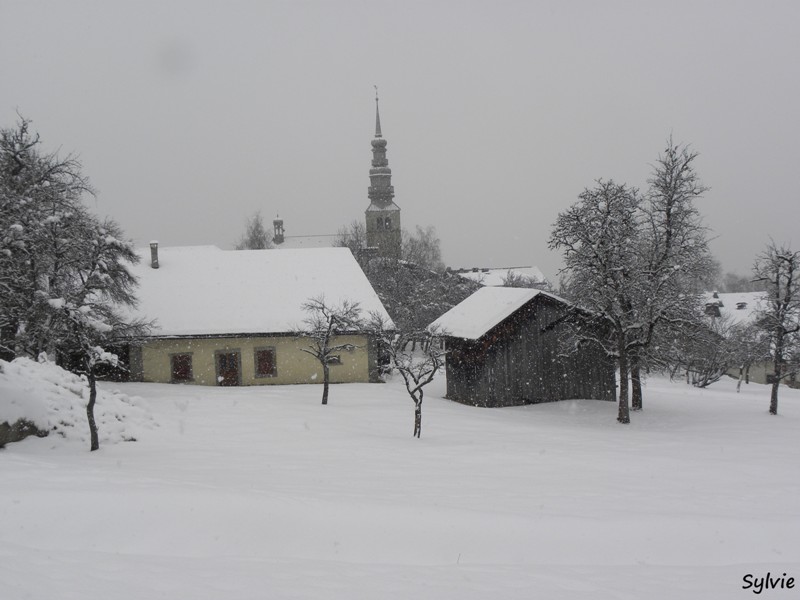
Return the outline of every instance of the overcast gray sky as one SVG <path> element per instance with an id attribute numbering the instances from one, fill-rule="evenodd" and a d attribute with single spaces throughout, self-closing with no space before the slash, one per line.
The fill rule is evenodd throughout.
<path id="1" fill-rule="evenodd" d="M 97 190 L 96 211 L 113 216 L 138 243 L 156 239 L 167 245 L 208 244 L 230 247 L 242 231 L 246 216 L 259 209 L 270 221 L 279 212 L 289 235 L 333 233 L 365 211 L 374 121 L 374 84 L 380 88 L 382 126 L 404 226 L 436 225 L 447 265 L 502 266 L 536 264 L 554 278 L 562 260 L 546 248 L 552 222 L 598 177 L 645 187 L 648 173 L 670 134 L 700 152 L 696 170 L 711 189 L 699 206 L 716 237 L 712 247 L 726 269 L 746 273 L 768 238 L 798 244 L 798 166 L 800 162 L 800 34 L 800 1 L 717 2 L 396 2 L 339 0 L 335 2 L 73 1 L 0 0 L 0 126 L 13 127 L 18 111 L 33 121 L 47 148 L 77 153 Z"/>

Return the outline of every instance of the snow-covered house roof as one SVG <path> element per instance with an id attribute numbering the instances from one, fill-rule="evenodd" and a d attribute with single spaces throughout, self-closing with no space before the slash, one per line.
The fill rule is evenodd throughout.
<path id="1" fill-rule="evenodd" d="M 716 307 L 721 318 L 725 318 L 730 325 L 743 324 L 748 324 L 754 321 L 758 310 L 762 308 L 766 298 L 765 292 L 748 292 L 728 293 L 706 292 L 704 296 L 704 304 L 708 315 L 709 307 Z M 715 312 L 712 316 L 717 317 Z"/>
<path id="2" fill-rule="evenodd" d="M 460 276 L 471 280 L 485 286 L 502 286 L 509 274 L 524 277 L 536 282 L 546 282 L 546 278 L 540 269 L 535 266 L 524 266 L 522 267 L 484 268 L 462 271 L 457 272 Z"/>
<path id="3" fill-rule="evenodd" d="M 282 244 L 274 243 L 275 249 L 293 249 L 316 248 L 328 248 L 333 247 L 335 241 L 338 235 L 332 234 L 324 234 L 322 235 L 298 236 L 285 236 Z"/>
<path id="4" fill-rule="evenodd" d="M 428 328 L 438 330 L 448 336 L 476 340 L 480 338 L 537 296 L 545 296 L 560 302 L 567 302 L 549 293 L 534 289 L 525 288 L 483 287 L 444 314 L 431 324 Z"/>
<path id="5" fill-rule="evenodd" d="M 156 319 L 157 327 L 152 334 L 156 336 L 183 336 L 274 333 L 288 333 L 301 324 L 307 315 L 300 306 L 311 298 L 322 296 L 333 306 L 347 300 L 359 302 L 365 316 L 373 310 L 391 322 L 382 304 L 363 272 L 347 248 L 330 248 L 276 251 L 272 250 L 222 250 L 214 246 L 195 247 L 162 247 L 158 249 L 159 269 L 151 268 L 150 249 L 140 250 L 141 262 L 132 268 L 139 281 L 137 314 L 148 319 Z"/>

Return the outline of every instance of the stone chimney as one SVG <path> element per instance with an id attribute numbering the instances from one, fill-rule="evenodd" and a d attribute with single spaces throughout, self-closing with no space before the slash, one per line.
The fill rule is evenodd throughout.
<path id="1" fill-rule="evenodd" d="M 154 270 L 159 268 L 158 251 L 158 241 L 150 241 L 151 257 L 151 266 Z"/>

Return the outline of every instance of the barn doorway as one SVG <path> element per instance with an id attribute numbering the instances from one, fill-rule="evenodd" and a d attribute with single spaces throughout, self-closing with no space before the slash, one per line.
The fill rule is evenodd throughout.
<path id="1" fill-rule="evenodd" d="M 241 356 L 239 351 L 216 351 L 216 373 L 217 385 L 222 386 L 236 386 L 241 385 L 241 381 L 240 374 Z"/>

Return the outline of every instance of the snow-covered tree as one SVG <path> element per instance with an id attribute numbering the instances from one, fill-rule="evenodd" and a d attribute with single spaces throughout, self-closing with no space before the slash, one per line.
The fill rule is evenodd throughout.
<path id="1" fill-rule="evenodd" d="M 29 119 L 20 118 L 16 127 L 0 130 L 0 351 L 5 359 L 20 354 L 37 355 L 41 349 L 32 344 L 25 331 L 37 320 L 39 297 L 36 292 L 46 291 L 53 274 L 70 267 L 63 260 L 62 252 L 71 240 L 53 236 L 53 230 L 60 221 L 84 210 L 81 201 L 82 195 L 93 192 L 87 178 L 82 173 L 80 164 L 72 155 L 65 158 L 41 152 L 39 135 L 31 132 Z"/>
<path id="2" fill-rule="evenodd" d="M 769 410 L 770 414 L 777 414 L 778 406 L 778 392 L 781 381 L 797 373 L 800 365 L 800 251 L 794 251 L 787 245 L 779 246 L 771 241 L 756 261 L 754 267 L 754 279 L 764 284 L 766 291 L 765 305 L 757 312 L 757 320 L 769 333 L 773 367 L 771 397 Z"/>
<path id="3" fill-rule="evenodd" d="M 602 342 L 609 355 L 618 361 L 620 372 L 620 406 L 618 421 L 628 423 L 628 374 L 632 385 L 632 409 L 642 409 L 641 368 L 646 361 L 659 362 L 653 340 L 681 336 L 683 328 L 700 325 L 700 293 L 704 284 L 715 271 L 715 264 L 708 250 L 707 231 L 694 204 L 706 189 L 699 181 L 693 166 L 697 154 L 669 139 L 665 153 L 657 160 L 645 197 L 632 188 L 600 180 L 594 190 L 585 190 L 573 207 L 559 216 L 550 239 L 550 247 L 564 252 L 566 266 L 562 283 L 564 293 L 587 312 L 574 311 L 577 338 Z M 601 331 L 607 332 L 609 338 L 601 340 Z M 590 327 L 583 326 L 594 320 Z"/>
<path id="4" fill-rule="evenodd" d="M 99 449 L 98 434 L 93 412 L 97 395 L 96 385 L 97 367 L 102 364 L 117 366 L 119 357 L 111 350 L 147 333 L 150 325 L 127 315 L 127 310 L 136 306 L 135 290 L 136 280 L 127 267 L 139 260 L 130 243 L 122 238 L 122 232 L 118 225 L 110 219 L 100 222 L 93 218 L 81 223 L 78 227 L 82 234 L 82 243 L 73 245 L 64 257 L 71 267 L 63 272 L 58 279 L 53 281 L 48 294 L 40 293 L 44 312 L 48 317 L 43 323 L 45 329 L 38 334 L 48 334 L 60 360 L 86 376 L 90 393 L 87 411 L 92 451 Z"/>
<path id="5" fill-rule="evenodd" d="M 579 201 L 558 216 L 549 241 L 550 248 L 564 251 L 564 283 L 571 297 L 580 300 L 581 311 L 573 310 L 571 321 L 578 340 L 596 342 L 602 346 L 608 356 L 616 360 L 619 370 L 619 399 L 618 422 L 630 423 L 629 408 L 628 379 L 631 351 L 640 345 L 639 335 L 641 326 L 633 301 L 641 296 L 640 235 L 640 206 L 643 199 L 636 189 L 600 179 L 594 189 L 587 189 L 579 195 Z"/>
<path id="6" fill-rule="evenodd" d="M 340 353 L 344 351 L 350 351 L 356 348 L 355 344 L 337 342 L 336 337 L 359 332 L 363 329 L 360 306 L 358 302 L 344 300 L 339 304 L 329 304 L 323 296 L 310 299 L 301 306 L 308 316 L 304 320 L 303 325 L 296 330 L 296 335 L 309 342 L 307 346 L 300 349 L 311 355 L 320 362 L 323 370 L 323 387 L 322 404 L 326 405 L 328 401 L 330 374 L 330 365 L 339 363 Z"/>
<path id="7" fill-rule="evenodd" d="M 16 129 L 0 131 L 0 274 L 0 341 L 6 354 L 36 356 L 43 351 L 55 355 L 59 361 L 86 375 L 91 389 L 87 410 L 93 451 L 99 446 L 93 411 L 96 396 L 95 367 L 102 362 L 116 363 L 117 358 L 108 350 L 123 340 L 146 331 L 146 324 L 128 318 L 124 311 L 135 304 L 135 280 L 127 267 L 139 259 L 117 224 L 110 220 L 101 223 L 82 203 L 82 196 L 92 191 L 87 178 L 82 175 L 80 165 L 74 158 L 60 159 L 54 154 L 39 153 L 39 137 L 29 132 L 30 121 L 22 119 Z"/>
<path id="8" fill-rule="evenodd" d="M 273 248 L 272 237 L 272 233 L 264 224 L 260 210 L 247 219 L 244 233 L 235 246 L 235 250 L 248 250 L 269 249 Z"/>

